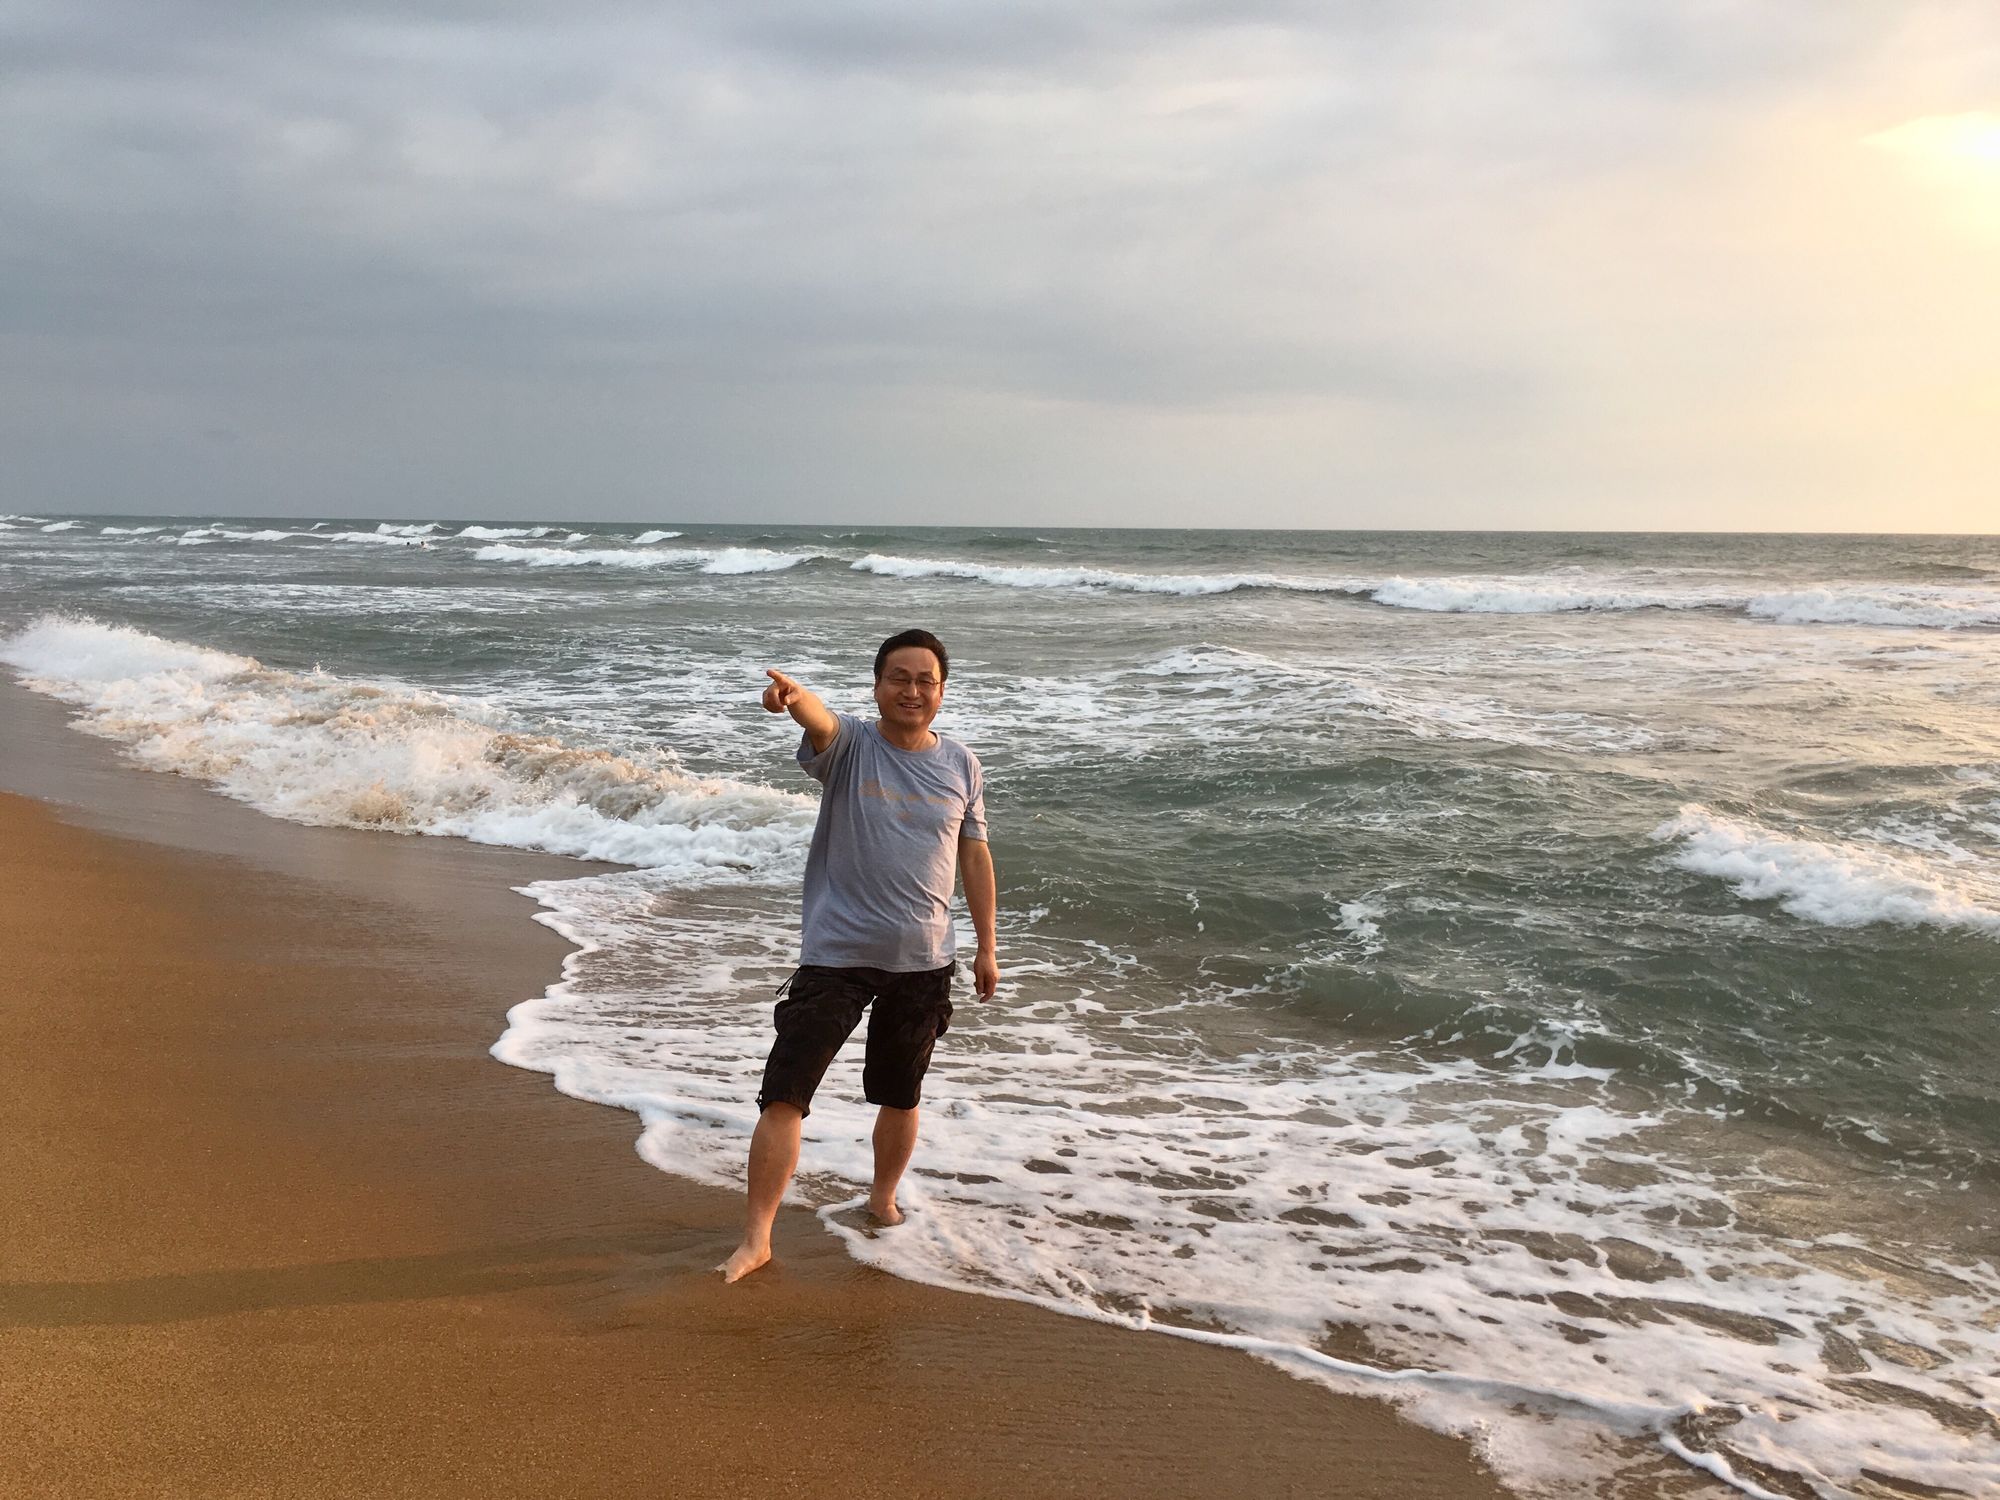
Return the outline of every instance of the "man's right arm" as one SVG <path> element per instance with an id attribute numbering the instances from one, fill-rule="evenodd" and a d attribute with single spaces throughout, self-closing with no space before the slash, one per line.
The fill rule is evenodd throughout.
<path id="1" fill-rule="evenodd" d="M 793 679 L 774 669 L 767 669 L 766 675 L 772 680 L 763 693 L 763 706 L 771 713 L 786 712 L 803 728 L 815 754 L 823 753 L 839 733 L 839 720 L 824 705 L 818 697 Z"/>

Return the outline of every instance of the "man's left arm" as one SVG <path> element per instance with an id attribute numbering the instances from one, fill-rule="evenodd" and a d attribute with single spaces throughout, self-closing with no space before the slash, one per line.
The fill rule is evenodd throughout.
<path id="1" fill-rule="evenodd" d="M 977 938 L 977 952 L 973 968 L 975 991 L 981 1000 L 992 998 L 997 988 L 999 973 L 997 962 L 996 929 L 997 890 L 994 868 L 989 848 L 985 840 L 961 836 L 958 842 L 958 864 L 967 905 Z"/>

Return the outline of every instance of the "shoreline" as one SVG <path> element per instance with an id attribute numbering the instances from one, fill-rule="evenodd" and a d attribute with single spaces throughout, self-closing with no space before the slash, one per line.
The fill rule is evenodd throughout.
<path id="1" fill-rule="evenodd" d="M 13 1001 L 0 1014 L 21 1084 L 0 1108 L 12 1160 L 0 1180 L 0 1217 L 10 1224 L 0 1296 L 0 1495 L 605 1495 L 660 1490 L 676 1495 L 1213 1495 L 1226 1490 L 1462 1499 L 1506 1494 L 1463 1444 L 1406 1423 L 1385 1403 L 1338 1396 L 1241 1354 L 892 1278 L 857 1264 L 804 1208 L 781 1211 L 778 1263 L 727 1289 L 711 1274 L 740 1227 L 737 1195 L 663 1175 L 636 1155 L 637 1121 L 488 1057 L 509 1006 L 544 992 L 569 948 L 509 886 L 595 868 L 580 862 L 431 839 L 284 824 L 192 783 L 122 765 L 111 746 L 68 729 L 61 706 L 0 683 L 0 864 Z"/>

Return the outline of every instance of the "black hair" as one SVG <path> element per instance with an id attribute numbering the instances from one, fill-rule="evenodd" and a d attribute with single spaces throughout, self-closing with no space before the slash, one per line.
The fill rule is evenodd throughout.
<path id="1" fill-rule="evenodd" d="M 949 680 L 949 659 L 943 643 L 932 633 L 919 629 L 910 629 L 895 634 L 882 643 L 875 656 L 874 677 L 877 682 L 881 680 L 887 658 L 896 650 L 909 647 L 919 647 L 931 651 L 937 659 L 940 681 Z"/>

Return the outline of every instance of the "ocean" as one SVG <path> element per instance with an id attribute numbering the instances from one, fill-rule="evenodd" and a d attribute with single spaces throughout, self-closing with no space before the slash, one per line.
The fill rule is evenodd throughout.
<path id="1" fill-rule="evenodd" d="M 834 1066 L 809 1122 L 798 1192 L 859 1259 L 898 1275 L 1226 1345 L 1472 1438 L 1524 1494 L 1652 1494 L 1702 1470 L 1756 1496 L 1994 1496 L 2000 1473 L 2000 538 L 994 530 L 0 517 L 0 662 L 144 767 L 193 777 L 276 817 L 545 850 L 623 867 L 529 888 L 577 952 L 546 996 L 495 996 L 495 1056 L 634 1114 L 640 1153 L 666 1173 L 739 1186 L 775 990 L 795 962 L 799 884 L 817 790 L 794 765 L 797 729 L 758 706 L 767 666 L 865 714 L 874 645 L 902 627 L 934 629 L 954 654 L 939 727 L 983 758 L 1000 894 L 1001 995 L 982 1007 L 965 992 L 933 1068 L 904 1227 L 873 1233 L 857 1212 L 869 1168 L 857 1040 Z"/>

